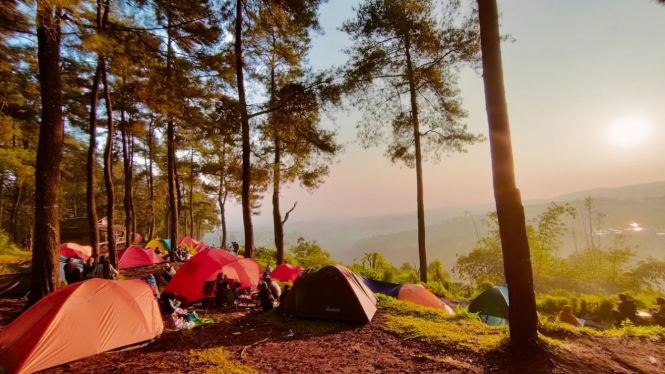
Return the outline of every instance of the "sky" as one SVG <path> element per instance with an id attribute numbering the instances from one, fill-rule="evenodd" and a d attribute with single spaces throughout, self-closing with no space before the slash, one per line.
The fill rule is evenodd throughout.
<path id="1" fill-rule="evenodd" d="M 603 187 L 611 187 L 665 180 L 665 7 L 650 0 L 499 0 L 502 33 L 510 35 L 515 41 L 503 44 L 503 63 L 517 180 L 524 200 L 551 198 L 568 192 Z M 334 114 L 334 121 L 326 120 L 326 126 L 337 128 L 346 150 L 337 160 L 324 184 L 312 194 L 294 184 L 281 194 L 283 212 L 298 201 L 290 220 L 303 221 L 333 217 L 381 215 L 416 211 L 416 170 L 391 164 L 384 156 L 385 146 L 366 150 L 356 143 L 356 124 L 361 115 L 356 112 Z M 424 197 L 426 209 L 493 203 L 489 142 L 468 146 L 468 153 L 451 155 L 437 164 L 424 164 Z M 341 50 L 350 43 L 348 37 L 338 29 L 344 21 L 353 17 L 358 0 L 331 0 L 320 8 L 320 21 L 326 34 L 315 37 L 309 59 L 314 69 L 323 69 L 344 64 L 346 56 Z M 470 113 L 465 122 L 472 133 L 488 134 L 482 78 L 479 73 L 468 68 L 461 71 L 459 85 L 464 108 Z M 272 221 L 270 196 L 263 201 L 263 213 L 254 219 L 258 226 Z M 242 227 L 240 207 L 235 205 L 229 210 L 232 230 Z"/>

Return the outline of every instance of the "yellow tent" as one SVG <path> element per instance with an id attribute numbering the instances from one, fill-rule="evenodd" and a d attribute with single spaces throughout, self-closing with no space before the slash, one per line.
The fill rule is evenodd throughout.
<path id="1" fill-rule="evenodd" d="M 159 239 L 152 239 L 146 246 L 146 248 L 155 249 L 159 249 L 163 254 L 167 254 L 168 252 L 167 248 L 165 247 L 163 242 Z"/>

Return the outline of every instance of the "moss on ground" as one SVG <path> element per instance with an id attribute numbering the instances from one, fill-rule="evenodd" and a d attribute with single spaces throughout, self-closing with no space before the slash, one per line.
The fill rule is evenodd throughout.
<path id="1" fill-rule="evenodd" d="M 207 370 L 204 373 L 211 374 L 249 374 L 258 373 L 254 369 L 232 358 L 230 352 L 221 347 L 216 348 L 210 348 L 202 350 L 190 350 L 190 365 L 205 365 Z"/>
<path id="2" fill-rule="evenodd" d="M 21 270 L 30 266 L 29 261 L 31 258 L 31 252 L 21 250 L 12 245 L 5 245 L 0 248 L 0 274 L 11 274 L 20 272 Z"/>

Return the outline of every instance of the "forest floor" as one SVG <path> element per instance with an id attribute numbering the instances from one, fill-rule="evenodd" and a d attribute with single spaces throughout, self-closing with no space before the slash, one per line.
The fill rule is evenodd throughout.
<path id="1" fill-rule="evenodd" d="M 47 373 L 330 373 L 631 373 L 661 373 L 665 371 L 665 346 L 660 336 L 631 337 L 593 334 L 571 330 L 552 330 L 543 337 L 544 351 L 534 358 L 511 352 L 507 347 L 507 330 L 501 327 L 490 327 L 464 317 L 445 317 L 434 311 L 381 297 L 378 311 L 371 323 L 360 324 L 307 320 L 285 320 L 274 312 L 259 312 L 242 309 L 198 309 L 199 315 L 212 318 L 214 323 L 186 331 L 166 331 L 154 342 L 144 347 L 126 351 L 106 353 L 50 369 Z M 0 299 L 0 330 L 20 314 L 25 301 L 19 299 Z M 123 278 L 139 277 L 158 269 L 149 268 L 133 272 L 123 272 Z"/>

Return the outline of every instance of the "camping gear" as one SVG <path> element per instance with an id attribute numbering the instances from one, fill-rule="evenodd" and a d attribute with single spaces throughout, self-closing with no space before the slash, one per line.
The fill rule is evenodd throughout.
<path id="1" fill-rule="evenodd" d="M 455 314 L 452 308 L 439 299 L 430 291 L 423 286 L 418 284 L 402 284 L 398 292 L 397 299 L 400 300 L 410 302 L 424 306 L 440 309 L 451 315 Z"/>
<path id="2" fill-rule="evenodd" d="M 497 286 L 487 290 L 476 297 L 471 303 L 468 308 L 469 313 L 478 313 L 481 321 L 489 325 L 507 325 L 509 321 L 509 308 L 508 289 L 504 286 Z"/>
<path id="3" fill-rule="evenodd" d="M 61 256 L 68 258 L 73 256 L 82 258 L 83 260 L 87 260 L 92 254 L 92 247 L 88 246 L 81 245 L 74 243 L 64 243 L 60 245 L 59 252 Z"/>
<path id="4" fill-rule="evenodd" d="M 376 311 L 377 298 L 365 284 L 360 276 L 341 265 L 329 265 L 315 271 L 311 271 L 301 276 L 279 306 L 279 310 L 285 313 L 303 317 L 325 318 L 366 322 L 370 322 Z"/>
<path id="5" fill-rule="evenodd" d="M 155 249 L 159 249 L 162 254 L 166 254 L 170 251 L 165 247 L 163 242 L 159 239 L 154 239 L 147 243 L 146 248 Z"/>
<path id="6" fill-rule="evenodd" d="M 204 294 L 204 286 L 206 282 L 215 282 L 218 273 L 226 274 L 228 278 L 236 280 L 241 283 L 240 288 L 257 287 L 260 277 L 260 269 L 258 263 L 251 259 L 239 259 L 226 251 L 215 249 L 206 249 L 192 257 L 178 270 L 164 290 L 163 292 L 176 292 L 184 305 L 211 296 Z"/>
<path id="7" fill-rule="evenodd" d="M 152 249 L 146 249 L 135 246 L 129 246 L 118 253 L 119 260 L 118 261 L 118 269 L 125 269 L 164 263 L 167 262 Z"/>
<path id="8" fill-rule="evenodd" d="M 274 269 L 270 274 L 272 279 L 279 280 L 285 282 L 291 281 L 292 283 L 296 279 L 303 269 L 302 267 L 296 267 L 292 265 L 288 264 L 281 264 Z"/>
<path id="9" fill-rule="evenodd" d="M 0 366 L 10 373 L 31 373 L 114 349 L 131 346 L 155 339 L 163 332 L 163 321 L 151 287 L 143 280 L 117 280 L 92 279 L 64 287 L 44 297 L 4 329 L 0 334 Z"/>
<path id="10" fill-rule="evenodd" d="M 170 253 L 172 248 L 171 241 L 170 239 L 158 239 L 162 244 L 166 251 Z"/>
<path id="11" fill-rule="evenodd" d="M 391 297 L 397 298 L 399 291 L 402 286 L 401 284 L 387 282 L 375 280 L 370 279 L 363 277 L 364 282 L 372 292 L 377 293 L 381 293 Z"/>

